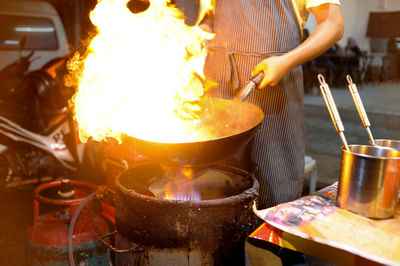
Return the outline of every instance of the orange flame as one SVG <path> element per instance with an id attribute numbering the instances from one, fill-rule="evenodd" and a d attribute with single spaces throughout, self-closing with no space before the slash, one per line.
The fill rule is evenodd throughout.
<path id="1" fill-rule="evenodd" d="M 201 200 L 201 196 L 199 192 L 195 190 L 193 181 L 194 171 L 192 168 L 179 168 L 181 169 L 176 169 L 179 173 L 173 172 L 172 176 L 173 176 L 164 188 L 164 191 L 162 197 L 167 200 L 177 200 L 181 201 L 190 200 Z"/>
<path id="2" fill-rule="evenodd" d="M 148 9 L 141 13 L 134 14 L 126 7 L 128 0 L 101 0 L 90 14 L 91 20 L 98 30 L 98 34 L 92 39 L 84 56 L 77 54 L 69 63 L 69 67 L 78 83 L 77 92 L 73 99 L 76 119 L 78 123 L 80 139 L 85 142 L 90 136 L 97 140 L 113 137 L 119 140 L 122 134 L 146 140 L 162 142 L 180 142 L 193 141 L 199 138 L 198 133 L 186 123 L 182 117 L 186 103 L 197 102 L 204 93 L 202 81 L 204 77 L 203 68 L 207 52 L 204 41 L 212 39 L 214 35 L 204 31 L 197 25 L 192 27 L 185 25 L 182 12 L 170 5 L 168 0 L 152 0 Z M 211 0 L 201 6 L 211 7 Z M 201 9 L 202 15 L 207 12 Z"/>

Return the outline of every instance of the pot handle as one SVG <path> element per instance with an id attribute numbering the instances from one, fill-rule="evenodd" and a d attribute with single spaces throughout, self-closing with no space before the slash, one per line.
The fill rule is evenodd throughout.
<path id="1" fill-rule="evenodd" d="M 101 242 L 101 243 L 111 250 L 116 253 L 133 253 L 140 252 L 144 251 L 144 249 L 138 245 L 132 242 L 129 243 L 131 243 L 131 247 L 128 249 L 119 249 L 113 246 L 108 242 L 104 240 L 118 233 L 117 231 L 113 231 L 113 232 L 107 234 L 97 239 Z"/>

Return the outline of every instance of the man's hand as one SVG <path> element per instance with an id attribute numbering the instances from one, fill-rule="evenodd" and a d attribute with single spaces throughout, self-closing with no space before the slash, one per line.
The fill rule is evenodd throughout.
<path id="1" fill-rule="evenodd" d="M 284 55 L 280 56 L 276 56 L 270 57 L 264 60 L 258 64 L 252 72 L 252 76 L 256 75 L 262 71 L 264 72 L 264 77 L 259 86 L 257 88 L 262 89 L 268 86 L 275 86 L 290 70 L 290 66 L 288 63 L 288 61 Z"/>

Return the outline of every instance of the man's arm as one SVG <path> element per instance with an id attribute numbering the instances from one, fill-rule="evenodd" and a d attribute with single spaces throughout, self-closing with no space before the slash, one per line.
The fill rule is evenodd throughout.
<path id="1" fill-rule="evenodd" d="M 263 88 L 266 86 L 274 86 L 293 68 L 316 57 L 332 46 L 342 38 L 344 30 L 344 23 L 339 5 L 331 4 L 324 4 L 310 9 L 311 13 L 315 16 L 318 26 L 306 40 L 294 49 L 280 56 L 269 57 L 256 66 L 252 74 L 253 76 L 264 70 L 264 77 L 259 87 L 259 88 Z"/>

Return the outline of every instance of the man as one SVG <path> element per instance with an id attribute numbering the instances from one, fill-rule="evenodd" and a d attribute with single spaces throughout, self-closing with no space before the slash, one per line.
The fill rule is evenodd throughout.
<path id="1" fill-rule="evenodd" d="M 258 208 L 262 209 L 296 199 L 301 193 L 304 173 L 305 127 L 303 104 L 303 81 L 301 64 L 319 55 L 342 38 L 344 27 L 343 21 L 338 0 L 216 0 L 213 28 L 216 35 L 211 45 L 205 68 L 207 77 L 218 82 L 218 87 L 210 91 L 213 96 L 231 99 L 251 77 L 263 71 L 264 75 L 259 88 L 263 90 L 252 92 L 246 100 L 261 107 L 265 115 L 262 127 L 257 133 L 250 148 L 246 148 L 235 156 L 233 164 L 251 172 L 256 167 L 256 176 L 260 183 L 260 196 Z M 300 44 L 303 27 L 310 12 L 315 16 L 318 26 L 305 41 Z"/>

